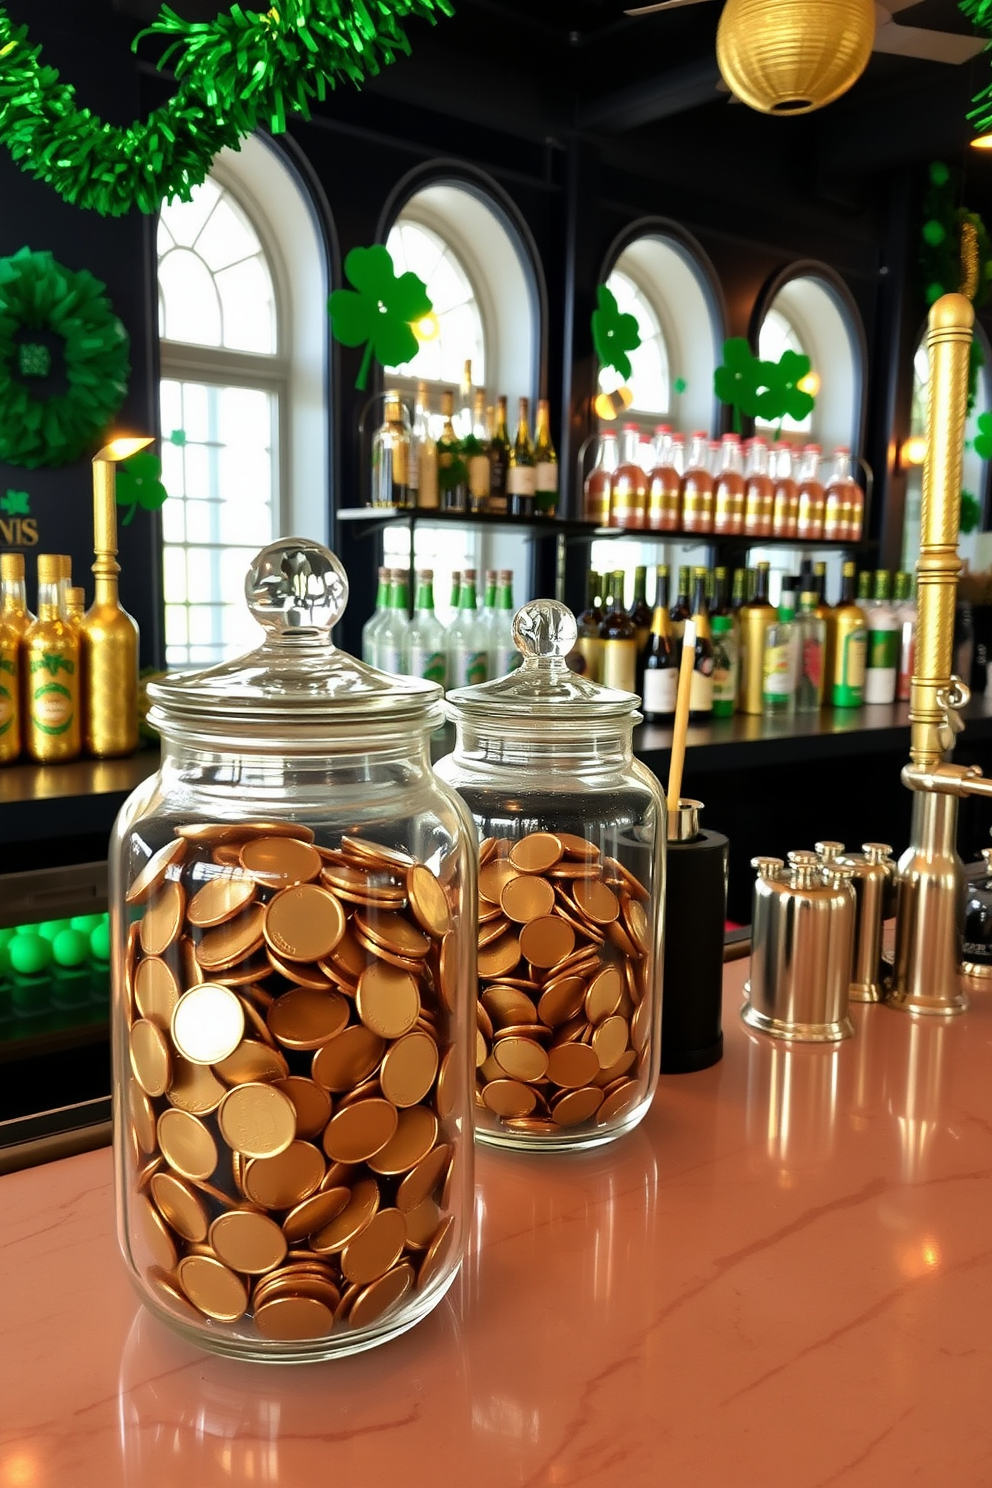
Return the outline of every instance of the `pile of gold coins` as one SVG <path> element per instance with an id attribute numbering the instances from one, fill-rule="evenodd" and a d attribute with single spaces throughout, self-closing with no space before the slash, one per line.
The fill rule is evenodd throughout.
<path id="1" fill-rule="evenodd" d="M 477 1066 L 477 1117 L 480 1127 L 547 1138 L 575 1128 L 604 1129 L 618 1123 L 645 1098 L 654 1016 L 654 997 L 647 983 L 652 934 L 647 891 L 628 869 L 580 835 L 539 831 L 516 840 L 486 838 L 480 847 Z"/>
<path id="2" fill-rule="evenodd" d="M 130 1230 L 145 1254 L 144 1275 L 160 1303 L 174 1315 L 251 1327 L 266 1340 L 304 1340 L 368 1326 L 443 1275 L 453 1240 L 454 1124 L 466 1096 L 450 1028 L 458 965 L 448 893 L 432 872 L 404 853 L 349 835 L 334 850 L 315 845 L 312 830 L 287 824 L 187 825 L 140 870 L 126 897 L 134 915 L 126 942 L 125 987 L 129 1016 L 131 1161 Z"/>

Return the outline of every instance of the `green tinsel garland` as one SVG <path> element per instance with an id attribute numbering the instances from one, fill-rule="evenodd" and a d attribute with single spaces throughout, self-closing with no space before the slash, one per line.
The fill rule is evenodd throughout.
<path id="1" fill-rule="evenodd" d="M 992 128 L 992 82 L 976 94 L 973 101 L 975 106 L 967 116 L 978 134 L 988 133 Z M 966 17 L 976 26 L 988 32 L 992 36 L 992 0 L 958 0 L 959 8 Z M 988 45 L 992 46 L 992 39 Z"/>
<path id="2" fill-rule="evenodd" d="M 981 216 L 958 205 L 961 182 L 960 173 L 951 171 L 943 162 L 933 162 L 929 168 L 929 186 L 923 204 L 920 257 L 921 281 L 924 297 L 929 306 L 947 292 L 969 293 L 976 308 L 981 308 L 988 301 L 992 276 L 992 245 Z M 977 394 L 978 374 L 985 361 L 979 341 L 973 339 L 969 361 L 968 414 L 972 412 Z M 966 247 L 966 237 L 972 246 Z"/>
<path id="3" fill-rule="evenodd" d="M 74 272 L 57 263 L 49 252 L 33 252 L 25 247 L 11 257 L 0 259 L 0 461 L 28 469 L 68 464 L 82 455 L 103 435 L 125 398 L 130 373 L 129 338 L 105 294 L 105 286 L 87 271 Z M 40 399 L 21 377 L 18 353 L 19 331 L 46 332 L 62 338 L 67 392 Z"/>
<path id="4" fill-rule="evenodd" d="M 165 4 L 147 33 L 169 38 L 159 65 L 172 67 L 179 86 L 174 97 L 146 119 L 123 128 L 111 126 L 77 103 L 75 89 L 41 61 L 41 48 L 29 42 L 27 28 L 15 26 L 0 3 L 0 139 L 23 170 L 53 187 L 68 203 L 112 216 L 122 215 L 136 205 L 144 213 L 157 212 L 164 198 L 188 200 L 192 189 L 205 179 L 214 157 L 223 146 L 234 148 L 260 125 L 280 134 L 292 112 L 309 119 L 311 103 L 323 101 L 340 80 L 358 85 L 411 48 L 398 23 L 408 16 L 451 15 L 451 0 L 276 0 L 276 6 L 264 15 L 233 5 L 211 22 L 189 23 Z"/>

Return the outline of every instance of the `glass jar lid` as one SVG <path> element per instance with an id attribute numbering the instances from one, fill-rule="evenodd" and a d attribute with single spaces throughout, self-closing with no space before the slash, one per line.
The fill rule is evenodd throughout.
<path id="1" fill-rule="evenodd" d="M 523 657 L 521 665 L 509 674 L 491 681 L 449 692 L 447 698 L 454 716 L 494 722 L 500 718 L 552 720 L 564 726 L 602 720 L 637 721 L 638 695 L 605 687 L 570 670 L 565 659 L 574 648 L 578 632 L 574 616 L 566 605 L 554 600 L 539 599 L 523 605 L 516 613 L 511 626 L 514 644 Z"/>
<path id="2" fill-rule="evenodd" d="M 148 685 L 151 725 L 167 733 L 175 729 L 236 742 L 298 737 L 312 742 L 319 734 L 345 725 L 373 731 L 399 723 L 434 726 L 440 719 L 440 686 L 420 679 L 387 675 L 360 662 L 332 644 L 331 631 L 346 609 L 349 587 L 344 568 L 333 552 L 307 539 L 283 538 L 263 549 L 253 561 L 244 581 L 247 606 L 266 634 L 261 646 L 247 654 L 200 672 L 172 674 Z"/>

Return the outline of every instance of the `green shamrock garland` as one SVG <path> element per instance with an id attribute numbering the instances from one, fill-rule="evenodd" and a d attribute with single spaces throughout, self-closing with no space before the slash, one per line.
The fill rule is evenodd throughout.
<path id="1" fill-rule="evenodd" d="M 947 292 L 964 292 L 979 309 L 987 303 L 992 283 L 992 245 L 981 216 L 959 205 L 961 173 L 951 171 L 942 161 L 932 162 L 928 170 L 928 188 L 923 204 L 920 256 L 921 288 L 928 307 Z M 972 412 L 977 394 L 979 372 L 986 360 L 978 340 L 972 340 L 970 353 L 967 412 Z"/>
<path id="2" fill-rule="evenodd" d="M 349 348 L 364 345 L 365 349 L 355 385 L 359 391 L 365 391 L 372 356 L 386 367 L 401 365 L 416 355 L 419 343 L 412 327 L 432 312 L 433 307 L 422 280 L 409 271 L 397 277 L 391 256 L 383 245 L 374 245 L 367 248 L 353 248 L 344 261 L 345 276 L 355 288 L 335 290 L 329 297 L 328 305 L 334 338 Z"/>
<path id="3" fill-rule="evenodd" d="M 968 534 L 974 531 L 979 527 L 981 520 L 981 505 L 976 496 L 970 491 L 962 490 L 960 502 L 959 529 L 961 533 Z"/>
<path id="4" fill-rule="evenodd" d="M 160 459 L 148 449 L 143 449 L 118 464 L 116 475 L 116 500 L 118 505 L 127 508 L 127 513 L 122 520 L 122 526 L 130 525 L 138 508 L 149 511 L 160 510 L 169 495 L 161 480 L 162 467 Z"/>
<path id="5" fill-rule="evenodd" d="M 778 362 L 763 361 L 754 355 L 746 338 L 730 338 L 724 344 L 722 365 L 715 370 L 714 390 L 720 401 L 732 407 L 735 432 L 741 432 L 742 416 L 779 424 L 787 416 L 800 423 L 815 407 L 815 397 L 798 386 L 811 370 L 810 358 L 787 349 Z"/>
<path id="6" fill-rule="evenodd" d="M 0 259 L 0 460 L 28 469 L 69 464 L 88 451 L 109 426 L 125 398 L 130 373 L 128 336 L 105 294 L 105 286 L 86 270 L 74 272 L 55 261 L 50 252 L 32 252 L 27 246 L 11 257 Z M 18 339 L 24 331 L 44 331 L 61 338 L 66 390 L 46 397 L 37 397 L 27 381 L 19 353 L 26 348 Z"/>
<path id="7" fill-rule="evenodd" d="M 967 116 L 978 134 L 983 134 L 992 130 L 992 83 L 984 87 L 973 99 L 974 106 Z M 992 0 L 958 0 L 960 10 L 976 26 L 986 31 L 992 36 Z"/>
<path id="8" fill-rule="evenodd" d="M 0 139 L 23 170 L 48 184 L 71 204 L 107 215 L 122 215 L 136 205 L 141 212 L 156 213 L 164 198 L 188 200 L 192 189 L 206 178 L 215 155 L 225 146 L 235 148 L 261 124 L 275 134 L 284 132 L 289 113 L 309 118 L 312 103 L 323 101 L 341 80 L 360 83 L 411 49 L 399 22 L 412 15 L 428 19 L 451 14 L 450 0 L 279 0 L 264 14 L 233 4 L 210 22 L 189 22 L 165 4 L 145 34 L 164 37 L 168 44 L 158 66 L 171 66 L 179 86 L 174 97 L 144 120 L 119 128 L 103 121 L 77 102 L 75 89 L 41 60 L 41 48 L 30 42 L 26 26 L 16 26 L 0 3 Z"/>
<path id="9" fill-rule="evenodd" d="M 597 287 L 597 309 L 592 313 L 591 324 L 593 344 L 602 369 L 613 368 L 625 383 L 633 375 L 629 353 L 638 349 L 642 343 L 636 318 L 632 314 L 620 312 L 615 296 L 605 283 Z"/>

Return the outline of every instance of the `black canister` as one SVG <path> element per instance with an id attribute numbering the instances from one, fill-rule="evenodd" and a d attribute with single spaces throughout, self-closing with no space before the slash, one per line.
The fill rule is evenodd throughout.
<path id="1" fill-rule="evenodd" d="M 666 884 L 664 973 L 660 1069 L 662 1073 L 685 1073 L 704 1069 L 721 1060 L 723 1051 L 722 1006 L 723 955 L 727 889 L 728 839 L 723 834 L 699 828 L 700 801 L 680 799 L 678 812 L 670 814 Z"/>

